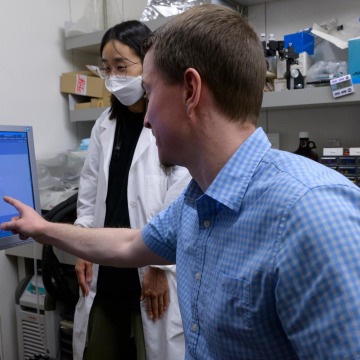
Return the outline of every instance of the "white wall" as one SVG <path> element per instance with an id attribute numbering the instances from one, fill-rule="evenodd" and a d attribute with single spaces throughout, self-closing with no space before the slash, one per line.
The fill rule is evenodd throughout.
<path id="1" fill-rule="evenodd" d="M 1 52 L 0 63 L 2 83 L 0 90 L 1 105 L 0 114 L 0 124 L 22 124 L 33 125 L 37 157 L 50 156 L 60 151 L 74 146 L 76 139 L 76 127 L 68 122 L 68 117 L 66 99 L 59 91 L 60 83 L 60 74 L 67 71 L 71 71 L 72 67 L 69 56 L 64 49 L 63 23 L 69 18 L 69 5 L 68 1 L 44 0 L 29 1 L 23 0 L 7 1 L 6 11 L 2 11 L 0 15 L 1 30 L 0 35 Z"/>
<path id="2" fill-rule="evenodd" d="M 5 3 L 0 14 L 0 43 L 1 49 L 0 64 L 1 72 L 0 101 L 0 124 L 11 124 L 32 125 L 34 129 L 36 152 L 37 157 L 50 157 L 59 152 L 77 145 L 76 125 L 70 123 L 68 119 L 68 111 L 66 97 L 60 93 L 60 73 L 72 70 L 71 56 L 64 49 L 64 20 L 70 20 L 70 2 L 54 0 L 12 0 Z M 16 258 L 7 256 L 2 250 L 0 256 L 0 282 L 1 286 L 0 305 L 1 339 L 3 348 L 0 352 L 1 360 L 18 360 L 17 349 L 15 310 L 15 291 L 17 283 Z"/>
<path id="3" fill-rule="evenodd" d="M 88 136 L 93 123 L 89 122 L 76 124 L 70 122 L 67 96 L 60 93 L 60 77 L 62 73 L 72 71 L 87 63 L 86 55 L 65 50 L 64 23 L 68 22 L 77 23 L 89 8 L 101 4 L 103 0 L 12 0 L 7 2 L 0 14 L 0 41 L 1 51 L 0 62 L 1 74 L 0 99 L 0 124 L 9 125 L 30 125 L 34 127 L 35 150 L 37 159 L 51 159 L 63 151 L 77 147 L 81 138 Z M 0 282 L 2 291 L 0 297 L 0 360 L 18 360 L 16 319 L 15 314 L 15 291 L 18 280 L 16 257 L 6 255 L 4 251 L 0 251 Z M 131 0 L 106 0 L 112 17 L 108 19 L 114 23 L 139 15 L 139 6 L 145 6 L 145 0 L 138 1 L 135 7 L 131 8 Z M 120 10 L 125 8 L 126 14 L 122 16 Z"/>

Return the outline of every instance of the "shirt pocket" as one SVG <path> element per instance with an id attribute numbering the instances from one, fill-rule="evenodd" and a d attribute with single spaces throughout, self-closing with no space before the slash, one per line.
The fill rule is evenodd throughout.
<path id="1" fill-rule="evenodd" d="M 241 278 L 235 278 L 222 274 L 220 279 L 222 292 L 224 293 L 224 298 L 226 302 L 227 306 L 226 307 L 229 312 L 234 312 L 233 316 L 240 315 L 245 328 L 251 328 L 251 290 L 250 282 L 248 280 Z"/>
<path id="2" fill-rule="evenodd" d="M 238 336 L 239 332 L 252 330 L 251 297 L 251 289 L 250 282 L 243 278 L 232 277 L 221 272 L 216 273 L 215 270 L 211 277 L 212 281 L 208 283 L 203 294 L 204 296 L 199 309 L 205 322 L 205 328 L 214 330 L 211 336 L 214 336 L 214 340 L 218 338 L 219 334 L 225 332 L 234 336 Z"/>
<path id="3" fill-rule="evenodd" d="M 245 346 L 248 341 L 253 341 L 254 333 L 253 319 L 251 309 L 251 287 L 250 283 L 247 279 L 240 277 L 236 278 L 214 269 L 213 271 L 209 271 L 211 277 L 207 278 L 204 291 L 200 296 L 198 304 L 199 308 L 200 326 L 210 346 L 210 352 L 214 355 L 214 359 L 225 359 L 224 354 L 226 354 L 226 359 L 237 359 L 238 355 L 239 347 Z"/>

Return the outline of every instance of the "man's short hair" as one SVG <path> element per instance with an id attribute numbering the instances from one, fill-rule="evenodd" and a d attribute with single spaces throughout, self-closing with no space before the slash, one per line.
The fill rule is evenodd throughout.
<path id="1" fill-rule="evenodd" d="M 261 106 L 266 73 L 266 62 L 260 40 L 245 18 L 235 11 L 225 6 L 209 4 L 204 4 L 192 8 L 177 16 L 151 34 L 144 43 L 144 52 L 152 48 L 154 52 L 154 65 L 163 73 L 165 81 L 171 84 L 182 83 L 185 70 L 192 67 L 198 71 L 202 79 L 208 86 L 212 92 L 220 111 L 235 121 L 249 121 L 256 123 Z"/>

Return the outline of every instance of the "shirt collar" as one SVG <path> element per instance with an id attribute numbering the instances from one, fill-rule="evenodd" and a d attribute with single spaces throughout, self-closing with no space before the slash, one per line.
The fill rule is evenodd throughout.
<path id="1" fill-rule="evenodd" d="M 205 194 L 234 211 L 240 210 L 241 203 L 251 179 L 254 175 L 256 169 L 264 156 L 271 148 L 271 144 L 263 130 L 259 127 L 244 142 L 227 162 L 220 172 L 206 191 Z M 194 206 L 197 199 L 204 194 L 194 179 L 189 185 L 185 193 L 185 200 L 187 204 Z"/>

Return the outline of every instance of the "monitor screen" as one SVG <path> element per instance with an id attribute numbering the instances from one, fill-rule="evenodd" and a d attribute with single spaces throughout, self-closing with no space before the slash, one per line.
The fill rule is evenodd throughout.
<path id="1" fill-rule="evenodd" d="M 13 197 L 34 208 L 41 215 L 41 211 L 37 177 L 33 135 L 32 127 L 28 126 L 12 126 L 0 125 L 0 223 L 10 220 L 14 216 L 19 215 L 14 208 L 2 200 L 4 195 Z M 5 249 L 34 241 L 31 239 L 24 241 L 20 240 L 18 236 L 8 231 L 0 230 L 0 249 Z"/>

